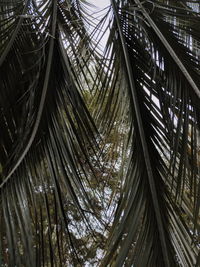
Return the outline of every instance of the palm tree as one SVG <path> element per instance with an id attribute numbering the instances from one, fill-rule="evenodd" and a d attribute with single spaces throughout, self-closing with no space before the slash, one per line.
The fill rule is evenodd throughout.
<path id="1" fill-rule="evenodd" d="M 0 266 L 85 266 L 80 255 L 80 248 L 74 238 L 72 224 L 72 207 L 78 213 L 88 235 L 87 243 L 93 244 L 99 241 L 95 229 L 102 228 L 108 241 L 104 247 L 105 254 L 98 264 L 102 266 L 159 266 L 200 266 L 199 241 L 199 216 L 200 198 L 199 167 L 200 83 L 199 51 L 200 37 L 199 30 L 200 8 L 199 1 L 139 0 L 111 0 L 111 4 L 98 22 L 87 12 L 91 5 L 84 0 L 53 0 L 20 0 L 16 1 L 4 0 L 0 5 L 0 64 L 1 68 L 0 115 L 0 151 L 1 169 L 0 192 L 1 196 L 0 209 L 1 216 L 0 259 Z M 116 138 L 112 145 L 121 151 L 121 166 L 115 187 L 111 195 L 111 202 L 113 196 L 119 197 L 116 211 L 105 221 L 91 199 L 95 198 L 103 206 L 105 194 L 100 184 L 109 182 L 110 176 L 102 180 L 105 162 L 109 157 L 106 153 L 106 139 L 113 132 L 119 131 L 119 126 L 125 133 L 122 138 Z M 107 27 L 110 31 L 107 43 L 103 53 L 99 48 L 100 40 L 106 32 Z M 89 95 L 90 103 L 86 100 L 85 91 Z"/>

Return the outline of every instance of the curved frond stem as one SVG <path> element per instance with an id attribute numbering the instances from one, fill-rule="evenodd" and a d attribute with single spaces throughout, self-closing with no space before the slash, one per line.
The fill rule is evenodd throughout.
<path id="1" fill-rule="evenodd" d="M 168 257 L 166 239 L 162 220 L 161 215 L 158 199 L 156 189 L 155 182 L 151 165 L 150 156 L 144 132 L 144 127 L 142 122 L 141 113 L 137 97 L 137 94 L 135 88 L 135 82 L 134 82 L 132 70 L 128 53 L 125 41 L 123 35 L 118 15 L 117 8 L 115 2 L 115 0 L 111 0 L 112 5 L 113 7 L 114 15 L 116 20 L 117 26 L 119 32 L 121 43 L 123 50 L 128 76 L 130 86 L 133 100 L 136 117 L 137 122 L 141 140 L 144 156 L 149 182 L 150 187 L 153 201 L 154 209 L 156 216 L 157 221 L 160 235 L 160 238 L 164 260 L 166 267 L 170 267 L 170 262 Z"/>
<path id="2" fill-rule="evenodd" d="M 186 68 L 178 56 L 176 52 L 171 46 L 165 37 L 159 29 L 153 20 L 145 9 L 140 1 L 141 0 L 134 0 L 137 5 L 141 8 L 141 11 L 144 16 L 147 20 L 149 24 L 155 32 L 161 41 L 172 57 L 174 61 L 180 69 L 193 89 L 197 96 L 200 98 L 200 91 L 197 85 L 194 80 L 191 76 Z"/>
<path id="3" fill-rule="evenodd" d="M 47 65 L 44 82 L 42 91 L 41 98 L 39 106 L 38 111 L 31 135 L 26 146 L 21 154 L 19 158 L 13 167 L 0 185 L 0 189 L 2 189 L 6 184 L 17 169 L 27 154 L 34 140 L 37 133 L 40 122 L 42 115 L 47 92 L 50 75 L 52 59 L 54 47 L 55 36 L 56 30 L 57 10 L 57 1 L 53 1 L 52 18 L 52 23 L 51 32 L 52 38 L 50 39 L 50 43 L 48 56 Z"/>
<path id="4" fill-rule="evenodd" d="M 0 58 L 0 66 L 2 65 L 12 46 L 14 42 L 19 31 L 24 19 L 23 14 L 25 14 L 30 0 L 26 0 L 22 13 L 22 14 L 19 19 L 16 27 L 9 41 Z"/>

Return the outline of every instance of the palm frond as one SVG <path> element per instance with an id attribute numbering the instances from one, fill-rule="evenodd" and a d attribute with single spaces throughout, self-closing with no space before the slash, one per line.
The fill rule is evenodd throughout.
<path id="1" fill-rule="evenodd" d="M 112 43 L 108 46 L 118 43 L 119 49 L 113 48 L 112 52 L 115 56 L 112 73 L 113 73 L 120 56 L 121 65 L 118 72 L 124 74 L 123 81 L 129 93 L 129 112 L 131 116 L 130 148 L 132 152 L 130 161 L 127 168 L 127 173 L 121 199 L 116 214 L 108 245 L 106 256 L 102 266 L 110 265 L 122 266 L 125 261 L 127 266 L 173 266 L 179 265 L 184 266 L 197 266 L 198 250 L 198 242 L 196 242 L 199 216 L 198 197 L 195 187 L 199 187 L 199 175 L 197 155 L 199 139 L 199 79 L 198 50 L 199 36 L 196 26 L 199 18 L 197 11 L 198 3 L 194 11 L 189 3 L 174 2 L 170 4 L 166 1 L 144 1 L 112 1 L 114 21 L 112 29 L 114 33 Z"/>
<path id="2" fill-rule="evenodd" d="M 0 109 L 1 141 L 0 153 L 1 171 L 0 188 L 1 200 L 0 204 L 1 224 L 0 239 L 2 266 L 84 266 L 83 253 L 99 242 L 98 233 L 105 233 L 103 239 L 109 235 L 105 255 L 100 266 L 198 266 L 200 261 L 199 252 L 199 194 L 200 190 L 199 175 L 199 154 L 200 92 L 199 45 L 200 41 L 199 26 L 199 1 L 168 1 L 112 0 L 111 5 L 100 19 L 91 18 L 89 10 L 92 6 L 86 1 L 40 1 L 30 0 L 6 1 L 0 7 L 0 62 L 1 74 Z M 104 55 L 99 46 L 106 30 L 110 30 Z M 118 175 L 115 179 L 111 194 L 105 195 L 112 175 L 117 169 Z M 79 222 L 72 218 L 79 213 Z M 80 238 L 84 233 L 86 237 L 84 243 Z M 104 170 L 109 168 L 109 174 L 105 176 Z M 110 136 L 114 136 L 108 147 Z"/>
<path id="3" fill-rule="evenodd" d="M 28 1 L 20 1 L 16 4 L 8 2 L 6 7 L 2 7 L 2 20 L 1 57 L 1 126 L 2 130 L 1 139 L 1 166 L 2 170 L 0 187 L 1 193 L 1 207 L 3 214 L 1 238 L 2 253 L 8 250 L 2 264 L 16 266 L 49 266 L 73 262 L 76 266 L 76 261 L 80 263 L 77 250 L 74 246 L 73 226 L 69 219 L 71 211 L 67 207 L 74 205 L 74 209 L 79 213 L 86 226 L 84 232 L 92 233 L 95 241 L 95 228 L 102 227 L 103 223 L 91 204 L 91 200 L 96 194 L 95 189 L 90 190 L 91 198 L 86 190 L 91 183 L 88 171 L 96 178 L 91 162 L 96 162 L 98 146 L 95 140 L 98 132 L 81 95 L 82 83 L 86 79 L 80 75 L 87 70 L 92 57 L 89 38 L 85 29 L 83 16 L 78 7 L 57 1 L 46 1 L 42 2 Z M 96 227 L 92 226 L 88 223 L 91 218 L 96 222 Z M 69 254 L 61 255 L 63 250 L 72 252 L 69 259 Z M 85 49 L 85 55 L 80 54 Z M 5 36 L 8 30 L 10 35 Z M 13 27 L 17 22 L 17 28 Z"/>

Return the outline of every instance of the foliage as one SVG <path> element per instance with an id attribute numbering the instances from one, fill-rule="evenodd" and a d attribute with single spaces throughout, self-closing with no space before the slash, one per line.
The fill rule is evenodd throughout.
<path id="1" fill-rule="evenodd" d="M 199 161 L 200 90 L 199 47 L 200 39 L 199 28 L 200 12 L 199 1 L 173 0 L 113 0 L 99 20 L 87 12 L 92 7 L 86 0 L 47 0 L 43 1 L 27 0 L 4 0 L 0 5 L 0 86 L 0 119 L 1 133 L 0 160 L 1 164 L 0 193 L 1 197 L 0 206 L 1 221 L 0 240 L 0 266 L 84 266 L 88 260 L 92 265 L 111 266 L 200 266 L 199 241 L 199 210 L 200 204 Z M 102 52 L 98 44 L 109 28 L 109 37 L 105 48 Z M 99 258 L 95 256 L 99 248 L 106 253 Z"/>

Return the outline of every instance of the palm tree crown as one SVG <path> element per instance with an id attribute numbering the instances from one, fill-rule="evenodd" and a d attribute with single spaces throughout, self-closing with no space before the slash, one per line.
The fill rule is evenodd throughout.
<path id="1" fill-rule="evenodd" d="M 0 126 L 1 130 L 0 163 L 0 193 L 1 197 L 0 208 L 1 219 L 0 242 L 0 266 L 85 266 L 84 256 L 87 251 L 102 248 L 102 255 L 89 255 L 91 266 L 153 266 L 200 266 L 199 242 L 200 174 L 200 139 L 199 135 L 200 117 L 200 55 L 199 51 L 200 37 L 199 29 L 200 15 L 200 1 L 138 0 L 112 0 L 101 16 L 97 13 L 90 14 L 91 4 L 84 0 L 46 0 L 42 1 L 30 0 L 20 0 L 16 1 L 4 0 L 0 5 Z M 109 31 L 109 35 L 105 48 L 101 49 L 101 40 Z"/>

